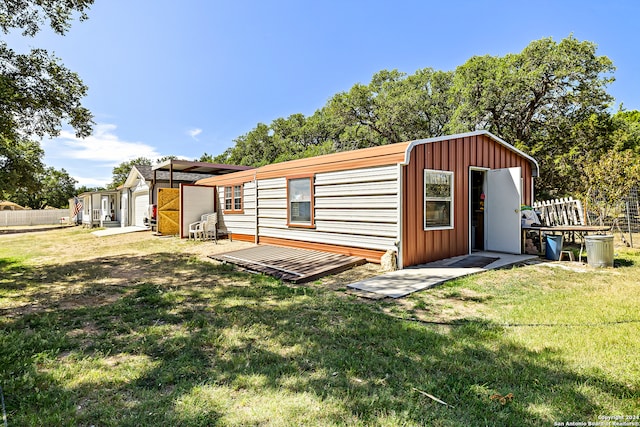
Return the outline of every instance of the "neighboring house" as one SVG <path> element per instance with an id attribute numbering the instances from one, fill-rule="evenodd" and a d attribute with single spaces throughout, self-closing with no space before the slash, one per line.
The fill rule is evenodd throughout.
<path id="1" fill-rule="evenodd" d="M 82 201 L 82 225 L 88 227 L 121 227 L 120 198 L 120 190 L 104 190 L 102 191 L 86 192 L 76 196 Z"/>
<path id="2" fill-rule="evenodd" d="M 235 239 L 267 244 L 315 249 L 364 257 L 377 263 L 386 251 L 396 251 L 399 267 L 406 267 L 481 250 L 521 253 L 521 204 L 533 204 L 533 177 L 538 176 L 539 170 L 536 160 L 486 130 L 407 142 L 273 164 L 255 169 L 199 180 L 196 184 L 216 187 L 220 229 Z M 185 199 L 183 205 L 192 203 Z"/>
<path id="3" fill-rule="evenodd" d="M 119 187 L 121 194 L 121 217 L 124 218 L 122 225 L 146 226 L 150 214 L 149 207 L 158 203 L 157 191 L 161 188 L 179 188 L 181 184 L 192 184 L 198 180 L 222 174 L 230 173 L 251 168 L 246 166 L 224 165 L 202 162 L 197 162 L 173 159 L 154 166 L 140 165 L 133 166 L 124 184 Z"/>

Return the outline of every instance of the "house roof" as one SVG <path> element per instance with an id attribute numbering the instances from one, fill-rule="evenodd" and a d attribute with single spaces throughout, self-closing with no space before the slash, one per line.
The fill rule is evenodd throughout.
<path id="1" fill-rule="evenodd" d="M 104 195 L 111 194 L 117 194 L 119 193 L 119 189 L 114 189 L 116 190 L 104 190 L 94 191 L 84 192 L 77 195 L 77 197 L 82 197 L 91 195 L 96 194 L 106 194 Z"/>
<path id="2" fill-rule="evenodd" d="M 196 184 L 209 185 L 225 185 L 249 181 L 256 179 L 265 179 L 283 176 L 283 170 L 289 176 L 351 169 L 389 165 L 393 164 L 408 165 L 412 149 L 417 145 L 475 136 L 484 135 L 529 160 L 532 165 L 533 176 L 538 176 L 539 168 L 536 160 L 500 138 L 486 131 L 471 132 L 404 142 L 368 148 L 282 162 L 268 165 L 253 169 L 222 176 L 218 176 L 199 180 Z"/>

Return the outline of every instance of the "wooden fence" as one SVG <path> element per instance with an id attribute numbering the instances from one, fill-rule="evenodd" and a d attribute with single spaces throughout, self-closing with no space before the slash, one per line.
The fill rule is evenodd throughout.
<path id="1" fill-rule="evenodd" d="M 585 218 L 582 204 L 580 200 L 574 200 L 572 197 L 559 199 L 542 201 L 534 203 L 533 208 L 540 213 L 540 219 L 543 225 L 547 226 L 562 225 L 566 226 L 575 225 L 585 225 Z"/>
<path id="2" fill-rule="evenodd" d="M 70 213 L 69 209 L 48 209 L 44 210 L 4 210 L 0 211 L 0 227 L 19 226 L 48 225 L 59 224 L 68 222 Z"/>

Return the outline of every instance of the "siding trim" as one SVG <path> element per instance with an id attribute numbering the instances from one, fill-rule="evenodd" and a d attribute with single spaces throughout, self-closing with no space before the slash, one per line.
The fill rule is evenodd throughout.
<path id="1" fill-rule="evenodd" d="M 229 233 L 230 240 L 243 241 L 243 242 L 256 243 L 256 236 L 252 235 L 244 234 L 233 233 Z"/>
<path id="2" fill-rule="evenodd" d="M 385 251 L 381 250 L 376 250 L 322 243 L 312 243 L 304 241 L 280 238 L 260 236 L 259 243 L 262 244 L 316 250 L 335 253 L 351 256 L 356 256 L 364 258 L 369 262 L 380 264 L 380 260 Z"/>

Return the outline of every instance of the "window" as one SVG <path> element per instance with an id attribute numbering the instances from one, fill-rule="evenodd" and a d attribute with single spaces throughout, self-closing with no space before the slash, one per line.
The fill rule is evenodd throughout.
<path id="1" fill-rule="evenodd" d="M 242 208 L 242 187 L 240 186 L 234 186 L 234 210 L 238 211 L 243 209 Z"/>
<path id="2" fill-rule="evenodd" d="M 310 227 L 314 227 L 313 208 L 313 188 L 312 181 L 313 177 L 305 177 L 301 178 L 289 179 L 287 183 L 288 211 L 288 226 Z"/>
<path id="3" fill-rule="evenodd" d="M 454 190 L 453 183 L 454 179 L 453 172 L 446 171 L 424 170 L 424 181 L 425 185 L 424 194 L 425 207 L 424 214 L 424 229 L 448 229 L 453 228 L 453 194 Z"/>
<path id="4" fill-rule="evenodd" d="M 232 187 L 226 187 L 224 188 L 225 200 L 225 210 L 228 211 L 232 210 Z"/>
<path id="5" fill-rule="evenodd" d="M 243 213 L 243 205 L 242 201 L 243 191 L 243 187 L 241 183 L 240 185 L 236 185 L 224 187 L 224 213 Z"/>

